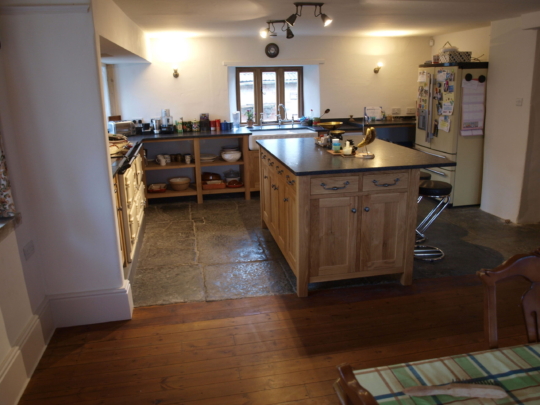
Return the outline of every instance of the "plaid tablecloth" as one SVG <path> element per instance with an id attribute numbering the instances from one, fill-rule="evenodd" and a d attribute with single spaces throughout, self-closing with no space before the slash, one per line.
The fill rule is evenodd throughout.
<path id="1" fill-rule="evenodd" d="M 356 378 L 364 388 L 371 392 L 380 405 L 411 405 L 462 404 L 472 405 L 485 404 L 540 404 L 540 344 L 532 344 L 500 349 L 490 350 L 435 359 L 355 371 Z M 454 380 L 493 381 L 506 390 L 509 396 L 503 399 L 456 398 L 451 396 L 444 395 L 420 397 L 411 397 L 401 392 L 404 388 L 420 385 L 441 385 L 449 383 Z"/>

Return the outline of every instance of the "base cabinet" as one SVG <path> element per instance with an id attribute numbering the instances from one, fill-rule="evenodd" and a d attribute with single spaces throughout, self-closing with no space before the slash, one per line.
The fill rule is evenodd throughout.
<path id="1" fill-rule="evenodd" d="M 416 221 L 419 169 L 393 171 L 345 173 L 325 175 L 295 176 L 264 149 L 260 150 L 261 176 L 261 211 L 262 225 L 268 227 L 297 278 L 297 295 L 307 296 L 308 283 L 390 274 L 402 274 L 401 283 L 410 284 L 412 280 L 414 233 Z"/>

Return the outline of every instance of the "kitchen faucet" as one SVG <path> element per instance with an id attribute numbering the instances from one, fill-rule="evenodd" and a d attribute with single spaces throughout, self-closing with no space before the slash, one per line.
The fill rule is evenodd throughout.
<path id="1" fill-rule="evenodd" d="M 288 120 L 287 117 L 287 111 L 286 107 L 282 104 L 279 104 L 278 107 L 278 116 L 277 114 L 278 120 L 278 124 L 280 125 L 283 123 L 289 123 L 293 124 L 295 122 L 292 120 Z M 279 114 L 279 110 L 280 106 L 283 110 L 284 114 L 284 119 L 281 119 L 281 115 Z"/>

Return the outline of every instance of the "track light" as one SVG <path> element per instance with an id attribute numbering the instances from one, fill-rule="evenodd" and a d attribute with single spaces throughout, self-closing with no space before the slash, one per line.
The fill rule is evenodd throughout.
<path id="1" fill-rule="evenodd" d="M 381 68 L 382 66 L 383 68 L 383 63 L 381 62 L 380 61 L 374 69 L 374 73 L 377 73 L 375 74 L 379 73 L 379 72 Z"/>
<path id="2" fill-rule="evenodd" d="M 260 32 L 260 36 L 263 38 L 267 38 L 268 36 L 272 37 L 277 36 L 276 29 L 274 24 L 278 24 L 280 23 L 282 24 L 281 31 L 285 32 L 286 30 L 286 37 L 289 39 L 294 37 L 294 35 L 291 29 L 290 29 L 286 20 L 271 20 L 267 21 L 267 28 L 263 28 Z"/>
<path id="3" fill-rule="evenodd" d="M 286 38 L 289 39 L 290 39 L 294 37 L 294 35 L 291 29 L 289 28 L 287 28 L 286 33 L 287 31 Z"/>
<path id="4" fill-rule="evenodd" d="M 294 26 L 294 24 L 297 18 L 297 14 L 295 13 L 293 14 L 285 20 L 289 26 Z"/>
<path id="5" fill-rule="evenodd" d="M 325 27 L 331 24 L 333 20 L 325 14 L 321 14 L 321 18 L 323 22 L 324 26 Z"/>
<path id="6" fill-rule="evenodd" d="M 333 20 L 327 15 L 322 13 L 322 7 L 324 3 L 300 2 L 295 2 L 294 4 L 296 8 L 296 13 L 292 15 L 286 20 L 291 27 L 295 21 L 297 16 L 301 16 L 303 6 L 315 6 L 314 13 L 314 17 L 321 17 L 322 20 L 325 27 L 331 24 Z"/>

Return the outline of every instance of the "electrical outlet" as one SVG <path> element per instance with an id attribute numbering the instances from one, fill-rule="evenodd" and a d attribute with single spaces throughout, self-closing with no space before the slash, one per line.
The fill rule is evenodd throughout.
<path id="1" fill-rule="evenodd" d="M 392 110 L 392 115 L 395 116 L 400 115 L 401 113 L 401 108 L 397 107 L 393 107 Z"/>
<path id="2" fill-rule="evenodd" d="M 143 122 L 143 118 L 134 118 L 133 117 L 132 122 L 139 122 L 139 119 L 142 123 Z"/>
<path id="3" fill-rule="evenodd" d="M 414 107 L 408 107 L 406 111 L 408 115 L 409 114 L 415 114 L 416 112 L 416 108 Z"/>
<path id="4" fill-rule="evenodd" d="M 33 255 L 35 251 L 35 248 L 32 240 L 25 245 L 23 249 L 23 253 L 25 258 L 25 260 L 29 260 L 29 258 Z"/>
<path id="5" fill-rule="evenodd" d="M 517 98 L 516 101 L 516 106 L 522 106 L 523 104 L 523 98 Z"/>

